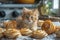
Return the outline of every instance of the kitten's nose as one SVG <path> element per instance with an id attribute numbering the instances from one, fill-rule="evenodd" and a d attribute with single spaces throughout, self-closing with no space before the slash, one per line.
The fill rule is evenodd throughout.
<path id="1" fill-rule="evenodd" d="M 31 22 L 30 19 L 29 22 Z"/>

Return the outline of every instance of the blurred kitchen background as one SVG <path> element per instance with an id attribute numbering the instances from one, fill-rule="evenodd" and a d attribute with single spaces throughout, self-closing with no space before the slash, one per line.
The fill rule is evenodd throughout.
<path id="1" fill-rule="evenodd" d="M 37 8 L 38 8 L 40 15 L 41 16 L 46 17 L 44 16 L 51 17 L 49 16 L 56 17 L 60 17 L 60 0 L 0 0 L 0 19 L 12 19 L 18 17 L 20 14 L 21 16 L 22 8 L 24 7 L 32 9 Z"/>

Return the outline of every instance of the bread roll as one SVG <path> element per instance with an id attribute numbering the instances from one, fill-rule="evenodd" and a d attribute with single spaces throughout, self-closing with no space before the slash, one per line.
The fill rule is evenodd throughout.
<path id="1" fill-rule="evenodd" d="M 55 31 L 56 37 L 60 37 L 60 27 L 55 27 L 58 29 Z"/>
<path id="2" fill-rule="evenodd" d="M 21 34 L 19 30 L 15 29 L 9 29 L 5 31 L 4 34 L 7 38 L 15 38 L 21 36 Z"/>
<path id="3" fill-rule="evenodd" d="M 39 39 L 46 37 L 48 35 L 45 31 L 41 30 L 37 30 L 33 32 L 32 33 L 31 37 L 36 38 L 41 38 Z"/>
<path id="4" fill-rule="evenodd" d="M 6 29 L 0 28 L 0 38 L 4 36 L 4 34 L 3 34 L 5 30 Z"/>
<path id="5" fill-rule="evenodd" d="M 43 23 L 43 24 L 41 28 L 43 29 L 41 30 L 45 30 L 48 34 L 54 33 L 56 30 L 56 28 L 52 22 L 53 21 L 47 20 Z"/>
<path id="6" fill-rule="evenodd" d="M 5 28 L 8 29 L 10 28 L 13 29 L 17 27 L 17 22 L 14 20 L 10 20 L 12 21 L 5 21 L 4 24 Z"/>
<path id="7" fill-rule="evenodd" d="M 30 36 L 32 32 L 30 29 L 26 28 L 21 28 L 20 32 L 21 32 L 22 35 L 26 36 Z"/>

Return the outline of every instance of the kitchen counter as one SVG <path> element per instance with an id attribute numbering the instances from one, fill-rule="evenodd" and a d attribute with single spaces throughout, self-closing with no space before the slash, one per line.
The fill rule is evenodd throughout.
<path id="1" fill-rule="evenodd" d="M 42 39 L 36 39 L 25 36 L 20 37 L 15 39 L 11 39 L 5 38 L 0 39 L 1 40 L 60 40 L 60 38 L 56 38 L 56 36 L 57 35 L 54 34 L 50 35 Z"/>
<path id="2" fill-rule="evenodd" d="M 60 21 L 60 17 L 56 17 L 46 16 L 40 16 L 40 18 L 38 19 L 43 20 L 51 20 L 57 22 L 55 21 Z"/>

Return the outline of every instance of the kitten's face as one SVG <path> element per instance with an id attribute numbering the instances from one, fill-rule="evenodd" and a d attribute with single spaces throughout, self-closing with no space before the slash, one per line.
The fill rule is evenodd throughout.
<path id="1" fill-rule="evenodd" d="M 38 12 L 35 8 L 35 10 L 32 10 L 25 8 L 23 10 L 23 15 L 22 16 L 23 20 L 30 23 L 34 22 L 38 20 Z"/>

